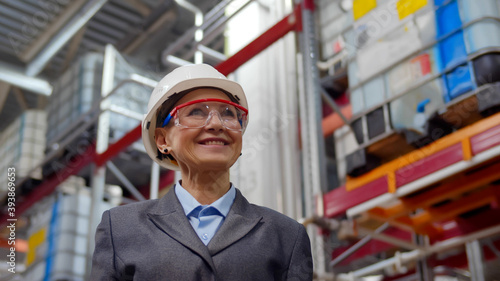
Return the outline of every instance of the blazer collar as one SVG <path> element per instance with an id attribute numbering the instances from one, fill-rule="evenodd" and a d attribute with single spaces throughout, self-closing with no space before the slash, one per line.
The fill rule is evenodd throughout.
<path id="1" fill-rule="evenodd" d="M 206 247 L 199 238 L 189 222 L 180 203 L 175 194 L 174 190 L 170 190 L 165 196 L 158 200 L 156 205 L 147 215 L 156 226 L 168 235 L 203 258 L 212 268 L 215 273 L 215 268 L 211 257 L 236 242 L 242 238 L 256 226 L 263 217 L 252 211 L 251 206 L 238 189 L 236 189 L 236 196 L 233 204 L 228 214 L 220 228 Z"/>
<path id="2" fill-rule="evenodd" d="M 161 230 L 171 237 L 203 258 L 212 269 L 215 273 L 215 268 L 210 254 L 207 248 L 199 238 L 187 218 L 181 205 L 176 196 L 174 191 L 170 190 L 165 196 L 161 198 L 149 213 L 147 214 L 151 221 Z"/>
<path id="3" fill-rule="evenodd" d="M 233 204 L 226 218 L 221 226 L 207 246 L 209 251 L 212 256 L 241 239 L 248 233 L 258 224 L 262 217 L 253 211 L 250 204 L 243 196 L 240 191 L 236 188 L 236 196 Z"/>

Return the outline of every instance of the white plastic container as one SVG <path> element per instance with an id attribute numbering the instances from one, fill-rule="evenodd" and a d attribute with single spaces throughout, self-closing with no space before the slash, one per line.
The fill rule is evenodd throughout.
<path id="1" fill-rule="evenodd" d="M 50 145 L 63 139 L 72 131 L 72 127 L 76 125 L 76 121 L 89 112 L 101 99 L 101 91 L 103 60 L 103 55 L 96 53 L 89 53 L 82 57 L 78 63 L 64 73 L 59 80 L 55 83 L 53 92 L 50 98 L 47 111 L 49 128 L 47 132 L 47 144 Z M 130 83 L 124 85 L 115 93 L 109 97 L 109 103 L 131 111 L 135 113 L 139 116 L 145 113 L 147 108 L 147 104 L 152 88 Z M 110 121 L 111 131 L 115 133 L 111 141 L 116 140 L 138 125 L 140 121 L 112 112 L 110 115 Z M 130 74 L 134 73 L 143 74 L 141 70 L 130 65 L 122 58 L 120 57 L 115 60 L 114 80 L 113 82 L 116 87 L 121 81 L 129 78 Z"/>
<path id="2" fill-rule="evenodd" d="M 396 63 L 402 59 L 415 52 L 434 41 L 435 35 L 435 22 L 432 1 L 428 1 L 426 5 L 421 7 L 405 17 L 400 19 L 400 13 L 390 1 L 380 5 L 365 16 L 354 23 L 355 41 L 359 47 L 357 59 L 358 63 L 360 79 L 363 81 Z"/>
<path id="3" fill-rule="evenodd" d="M 365 110 L 365 105 L 363 92 L 363 88 L 359 87 L 361 88 L 357 88 L 350 93 L 350 100 L 352 107 L 352 114 L 355 115 Z"/>
<path id="4" fill-rule="evenodd" d="M 439 54 L 437 47 L 433 47 L 407 60 L 396 66 L 389 71 L 385 75 L 388 87 L 388 97 L 393 97 L 405 91 L 428 77 L 439 73 L 439 68 L 437 64 L 437 57 Z"/>
<path id="5" fill-rule="evenodd" d="M 485 19 L 468 26 L 464 31 L 464 37 L 467 50 L 468 54 L 476 52 L 482 49 L 493 47 L 500 47 L 500 22 L 496 20 L 490 19 Z"/>
<path id="6" fill-rule="evenodd" d="M 339 2 L 337 1 L 320 1 L 316 4 L 318 5 L 319 21 L 320 43 L 322 51 L 322 56 L 323 60 L 327 60 L 344 48 L 343 44 L 344 40 L 341 31 L 353 24 L 352 23 L 352 12 L 343 10 Z"/>
<path id="7" fill-rule="evenodd" d="M 358 67 L 356 60 L 353 60 L 349 62 L 347 72 L 348 70 L 349 87 L 353 87 L 357 85 L 359 82 L 360 81 L 358 75 L 359 72 Z"/>
<path id="8" fill-rule="evenodd" d="M 392 127 L 395 129 L 412 129 L 410 128 L 419 129 L 414 127 L 414 122 L 417 111 L 417 105 L 426 99 L 430 99 L 430 103 L 425 106 L 425 115 L 427 118 L 434 112 L 444 106 L 442 95 L 443 91 L 442 86 L 441 79 L 439 78 L 429 82 L 422 86 L 398 98 L 390 103 L 390 114 Z"/>
<path id="9" fill-rule="evenodd" d="M 38 166 L 44 158 L 46 124 L 46 115 L 44 110 L 31 109 L 26 111 L 7 127 L 0 135 L 0 170 L 6 171 L 0 174 L 0 182 L 7 183 L 7 170 L 10 166 L 15 168 L 16 179 L 18 180 L 28 176 L 31 170 Z M 36 179 L 41 179 L 41 169 L 37 169 L 29 176 Z M 7 190 L 7 184 L 2 184 L 0 187 L 0 194 L 5 194 Z"/>
<path id="10" fill-rule="evenodd" d="M 459 10 L 462 18 L 462 22 L 466 23 L 486 16 L 493 17 L 500 17 L 500 2 L 497 0 L 458 0 Z"/>
<path id="11" fill-rule="evenodd" d="M 86 266 L 89 231 L 89 221 L 91 206 L 91 199 L 89 189 L 84 186 L 84 181 L 80 178 L 72 176 L 58 187 L 59 195 L 49 197 L 34 205 L 28 212 L 31 224 L 28 230 L 28 239 L 44 232 L 41 243 L 35 248 L 29 249 L 36 252 L 36 258 L 27 264 L 25 280 L 43 280 L 45 272 L 49 272 L 49 280 L 84 280 Z M 102 202 L 98 209 L 103 211 L 112 207 L 108 202 Z M 30 278 L 33 276 L 43 279 Z"/>
<path id="12" fill-rule="evenodd" d="M 384 77 L 380 75 L 363 85 L 363 92 L 365 108 L 368 109 L 380 104 L 383 103 L 386 98 L 386 90 Z"/>

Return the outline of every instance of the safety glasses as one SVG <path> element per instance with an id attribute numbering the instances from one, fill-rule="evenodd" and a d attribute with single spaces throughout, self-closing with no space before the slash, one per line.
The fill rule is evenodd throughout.
<path id="1" fill-rule="evenodd" d="M 162 125 L 164 128 L 173 118 L 176 126 L 187 128 L 200 128 L 206 126 L 215 115 L 218 117 L 222 125 L 229 130 L 240 131 L 244 131 L 246 127 L 247 123 L 248 110 L 240 105 L 233 102 L 220 99 L 211 98 L 207 99 L 201 99 L 192 101 L 179 105 L 172 109 L 172 110 L 165 119 Z"/>

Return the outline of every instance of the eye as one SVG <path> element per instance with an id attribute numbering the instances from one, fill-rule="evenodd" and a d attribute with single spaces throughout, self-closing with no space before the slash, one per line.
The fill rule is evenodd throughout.
<path id="1" fill-rule="evenodd" d="M 238 114 L 236 109 L 231 107 L 225 107 L 220 113 L 222 117 L 237 118 Z"/>
<path id="2" fill-rule="evenodd" d="M 190 109 L 187 115 L 188 116 L 204 116 L 207 114 L 200 108 L 192 108 L 194 109 Z"/>
<path id="3" fill-rule="evenodd" d="M 220 114 L 224 117 L 235 117 L 235 113 L 231 111 L 226 109 L 227 110 L 225 110 Z"/>

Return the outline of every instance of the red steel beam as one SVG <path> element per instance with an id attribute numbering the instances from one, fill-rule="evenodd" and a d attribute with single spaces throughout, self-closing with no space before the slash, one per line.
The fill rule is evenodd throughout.
<path id="1" fill-rule="evenodd" d="M 110 145 L 106 151 L 101 154 L 95 153 L 95 146 L 90 147 L 84 154 L 77 156 L 77 165 L 68 166 L 61 171 L 44 180 L 41 184 L 36 187 L 36 191 L 32 192 L 17 205 L 16 212 L 16 216 L 20 216 L 25 211 L 42 198 L 52 193 L 56 187 L 70 176 L 76 174 L 85 166 L 93 162 L 98 166 L 102 166 L 109 160 L 141 137 L 141 125 L 139 125 L 115 143 Z M 298 4 L 293 12 L 280 21 L 257 38 L 235 54 L 222 63 L 218 64 L 215 68 L 225 75 L 230 74 L 243 64 L 291 31 L 301 31 L 302 27 L 301 16 L 301 8 Z M 160 182 L 166 185 L 173 180 L 172 173 L 167 172 L 160 176 Z M 1 216 L 0 226 L 4 226 L 7 222 L 8 214 L 4 212 Z"/>
<path id="2" fill-rule="evenodd" d="M 95 164 L 100 167 L 106 164 L 106 162 L 112 158 L 139 139 L 141 136 L 141 124 L 129 132 L 120 139 L 114 143 L 108 146 L 107 150 L 101 154 L 96 154 Z"/>

